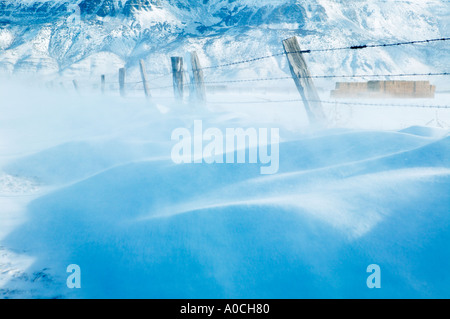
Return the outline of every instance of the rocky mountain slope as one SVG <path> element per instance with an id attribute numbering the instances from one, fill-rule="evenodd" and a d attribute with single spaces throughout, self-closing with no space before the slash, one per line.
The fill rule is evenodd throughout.
<path id="1" fill-rule="evenodd" d="M 116 74 L 118 68 L 125 65 L 132 70 L 136 69 L 138 59 L 145 58 L 150 73 L 163 73 L 169 71 L 169 55 L 183 55 L 195 49 L 204 65 L 233 61 L 282 51 L 281 42 L 285 37 L 298 35 L 304 48 L 323 48 L 366 43 L 380 43 L 424 39 L 446 36 L 449 19 L 450 5 L 447 1 L 368 1 L 314 0 L 310 1 L 290 0 L 112 0 L 38 0 L 18 1 L 0 0 L 0 73 L 5 74 L 37 73 L 52 76 L 95 76 L 102 73 Z M 441 71 L 449 62 L 446 42 L 426 46 L 378 49 L 356 52 L 347 51 L 309 55 L 308 59 L 315 74 L 329 73 L 340 74 L 355 72 L 369 72 Z M 272 58 L 253 65 L 250 71 L 245 71 L 246 76 L 263 76 L 287 71 L 284 59 Z M 223 71 L 230 77 L 241 76 L 240 67 Z"/>

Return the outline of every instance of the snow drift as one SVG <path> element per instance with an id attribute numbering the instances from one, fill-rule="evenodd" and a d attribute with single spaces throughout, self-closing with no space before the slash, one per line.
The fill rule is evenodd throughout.
<path id="1" fill-rule="evenodd" d="M 446 129 L 413 126 L 390 131 L 337 128 L 322 131 L 294 130 L 285 127 L 283 117 L 274 122 L 269 118 L 260 121 L 213 110 L 178 108 L 168 104 L 169 112 L 161 114 L 144 100 L 55 96 L 50 97 L 42 90 L 34 92 L 32 108 L 29 97 L 19 97 L 10 86 L 9 105 L 2 105 L 2 174 L 0 180 L 7 181 L 0 194 L 2 223 L 0 227 L 0 293 L 2 297 L 93 298 L 345 298 L 448 298 L 450 256 L 448 252 L 449 233 L 450 140 Z M 261 127 L 279 125 L 281 138 L 279 174 L 263 177 L 257 164 L 174 164 L 170 158 L 172 129 L 179 127 L 191 127 L 195 118 L 212 126 L 227 127 Z M 382 289 L 371 290 L 366 287 L 366 266 L 376 263 L 382 268 Z M 80 265 L 82 273 L 82 288 L 74 291 L 66 287 L 66 267 L 70 264 Z M 286 117 L 302 116 L 298 111 Z"/>

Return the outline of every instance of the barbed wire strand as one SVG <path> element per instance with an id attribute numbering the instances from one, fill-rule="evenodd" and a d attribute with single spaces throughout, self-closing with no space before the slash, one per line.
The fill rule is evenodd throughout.
<path id="1" fill-rule="evenodd" d="M 307 100 L 307 102 L 328 104 L 349 105 L 366 106 L 389 107 L 405 107 L 428 108 L 450 109 L 450 106 L 444 105 L 427 105 L 409 104 L 375 103 L 348 102 L 339 101 L 317 100 Z M 303 102 L 305 102 L 301 99 L 288 99 L 284 100 L 280 100 L 258 101 L 244 101 L 240 102 L 238 101 L 234 102 L 230 101 L 220 102 L 207 102 L 213 104 L 255 104 L 278 103 Z"/>
<path id="2" fill-rule="evenodd" d="M 449 76 L 450 72 L 442 72 L 438 73 L 412 73 L 406 74 L 408 73 L 392 74 L 369 74 L 363 75 L 365 74 L 345 75 L 314 75 L 302 77 L 303 78 L 354 78 L 377 77 L 406 77 L 429 76 Z M 235 83 L 252 82 L 267 81 L 290 80 L 294 78 L 291 76 L 284 77 L 265 78 L 247 79 L 230 80 L 210 81 L 204 81 L 203 84 L 214 84 Z"/>
<path id="3" fill-rule="evenodd" d="M 345 47 L 332 48 L 316 49 L 312 49 L 290 52 L 281 52 L 264 56 L 247 59 L 228 63 L 210 66 L 204 67 L 199 70 L 201 70 L 221 68 L 240 64 L 244 64 L 258 61 L 287 54 L 302 53 L 307 54 L 315 52 L 339 51 L 342 50 L 357 50 L 369 48 L 386 47 L 398 46 L 407 45 L 411 45 L 436 42 L 449 41 L 450 37 L 445 37 L 443 38 L 421 40 L 402 42 L 391 43 L 385 44 L 371 44 L 357 45 Z"/>

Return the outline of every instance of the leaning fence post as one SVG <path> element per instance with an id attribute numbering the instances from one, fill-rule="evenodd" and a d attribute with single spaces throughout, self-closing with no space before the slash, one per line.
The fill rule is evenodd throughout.
<path id="1" fill-rule="evenodd" d="M 101 75 L 101 93 L 104 94 L 105 92 L 105 75 Z"/>
<path id="2" fill-rule="evenodd" d="M 125 96 L 125 85 L 126 69 L 124 68 L 120 68 L 119 71 L 119 80 L 120 94 L 122 97 Z"/>
<path id="3" fill-rule="evenodd" d="M 147 77 L 146 72 L 144 61 L 141 58 L 140 63 L 140 71 L 143 84 L 144 92 L 147 98 L 150 98 L 151 96 L 148 85 Z"/>
<path id="4" fill-rule="evenodd" d="M 78 84 L 76 80 L 73 80 L 72 82 L 75 90 L 78 94 L 79 93 Z"/>
<path id="5" fill-rule="evenodd" d="M 302 53 L 297 37 L 293 37 L 283 41 L 284 48 L 289 64 L 292 76 L 303 101 L 309 120 L 313 123 L 322 122 L 325 118 L 322 106 L 317 91 L 313 82 L 305 60 Z"/>
<path id="6" fill-rule="evenodd" d="M 173 80 L 173 85 L 175 98 L 180 100 L 183 99 L 183 91 L 184 87 L 183 80 L 183 58 L 181 57 L 171 57 L 172 66 Z"/>
<path id="7" fill-rule="evenodd" d="M 197 54 L 194 50 L 194 52 L 191 52 L 191 61 L 193 78 L 193 87 L 197 100 L 202 102 L 205 101 L 205 94 L 204 77 L 200 62 Z"/>

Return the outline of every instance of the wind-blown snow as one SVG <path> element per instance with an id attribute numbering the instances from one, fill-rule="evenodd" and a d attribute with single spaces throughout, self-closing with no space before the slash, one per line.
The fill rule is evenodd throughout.
<path id="1" fill-rule="evenodd" d="M 141 10 L 130 10 L 126 0 L 0 1 L 0 298 L 405 298 L 450 298 L 450 265 L 450 162 L 449 109 L 417 108 L 406 105 L 449 105 L 447 77 L 430 78 L 439 90 L 436 99 L 384 100 L 381 107 L 326 103 L 334 81 L 316 80 L 327 118 L 326 128 L 311 129 L 293 81 L 265 82 L 252 86 L 230 84 L 226 92 L 209 86 L 204 107 L 185 101 L 173 102 L 171 88 L 157 88 L 171 84 L 170 71 L 170 57 L 196 50 L 204 67 L 282 52 L 281 40 L 297 35 L 304 50 L 449 37 L 450 6 L 446 0 L 362 1 L 157 0 Z M 205 127 L 275 127 L 280 129 L 280 170 L 275 176 L 261 176 L 258 164 L 174 164 L 171 159 L 171 132 L 178 127 L 192 128 L 194 120 L 202 120 Z M 448 44 L 442 42 L 410 46 L 324 52 L 305 55 L 312 75 L 449 72 Z M 286 76 L 290 74 L 285 56 L 278 56 L 228 68 L 205 70 L 205 81 Z M 117 69 L 127 67 L 127 82 L 139 81 L 138 59 L 144 59 L 149 75 L 152 101 L 145 100 L 141 91 L 133 91 L 140 83 L 127 83 L 127 99 L 117 97 Z M 78 264 L 82 271 L 82 289 L 72 290 L 66 287 L 67 265 Z M 367 265 L 379 264 L 382 272 L 382 289 L 367 289 Z M 99 74 L 106 74 L 108 94 L 99 95 Z M 73 19 L 74 4 L 80 5 L 81 19 Z M 70 89 L 74 79 L 78 80 L 79 92 Z"/>
<path id="2" fill-rule="evenodd" d="M 311 132 L 300 120 L 305 115 L 298 104 L 275 105 L 279 114 L 272 118 L 273 106 L 259 105 L 259 117 L 250 116 L 254 109 L 243 104 L 225 112 L 216 104 L 207 104 L 208 110 L 161 100 L 157 102 L 169 112 L 163 114 L 144 99 L 70 95 L 66 93 L 30 88 L 27 96 L 16 94 L 20 87 L 4 83 L 0 88 L 0 95 L 8 97 L 0 108 L 0 162 L 2 187 L 0 193 L 0 296 L 7 298 L 27 297 L 64 298 L 78 297 L 91 298 L 309 298 L 313 297 L 348 298 L 445 298 L 449 297 L 450 182 L 450 140 L 447 129 L 422 125 L 434 116 L 434 110 L 408 108 L 408 112 L 378 108 L 378 118 L 373 118 L 369 110 L 354 113 L 349 124 Z M 194 119 L 203 119 L 205 127 L 280 127 L 280 172 L 272 176 L 261 176 L 258 164 L 174 164 L 170 158 L 172 129 L 192 126 Z M 72 291 L 66 287 L 66 266 L 77 263 L 82 269 L 82 289 Z M 366 266 L 376 263 L 382 268 L 382 289 L 371 290 L 366 287 Z M 381 119 L 394 115 L 398 127 L 385 130 Z M 414 111 L 422 117 L 421 126 L 404 126 L 399 119 L 417 121 Z M 373 130 L 357 129 L 358 124 L 371 122 Z M 440 121 L 449 122 L 449 111 L 441 110 Z M 209 96 L 223 101 L 225 95 Z"/>

